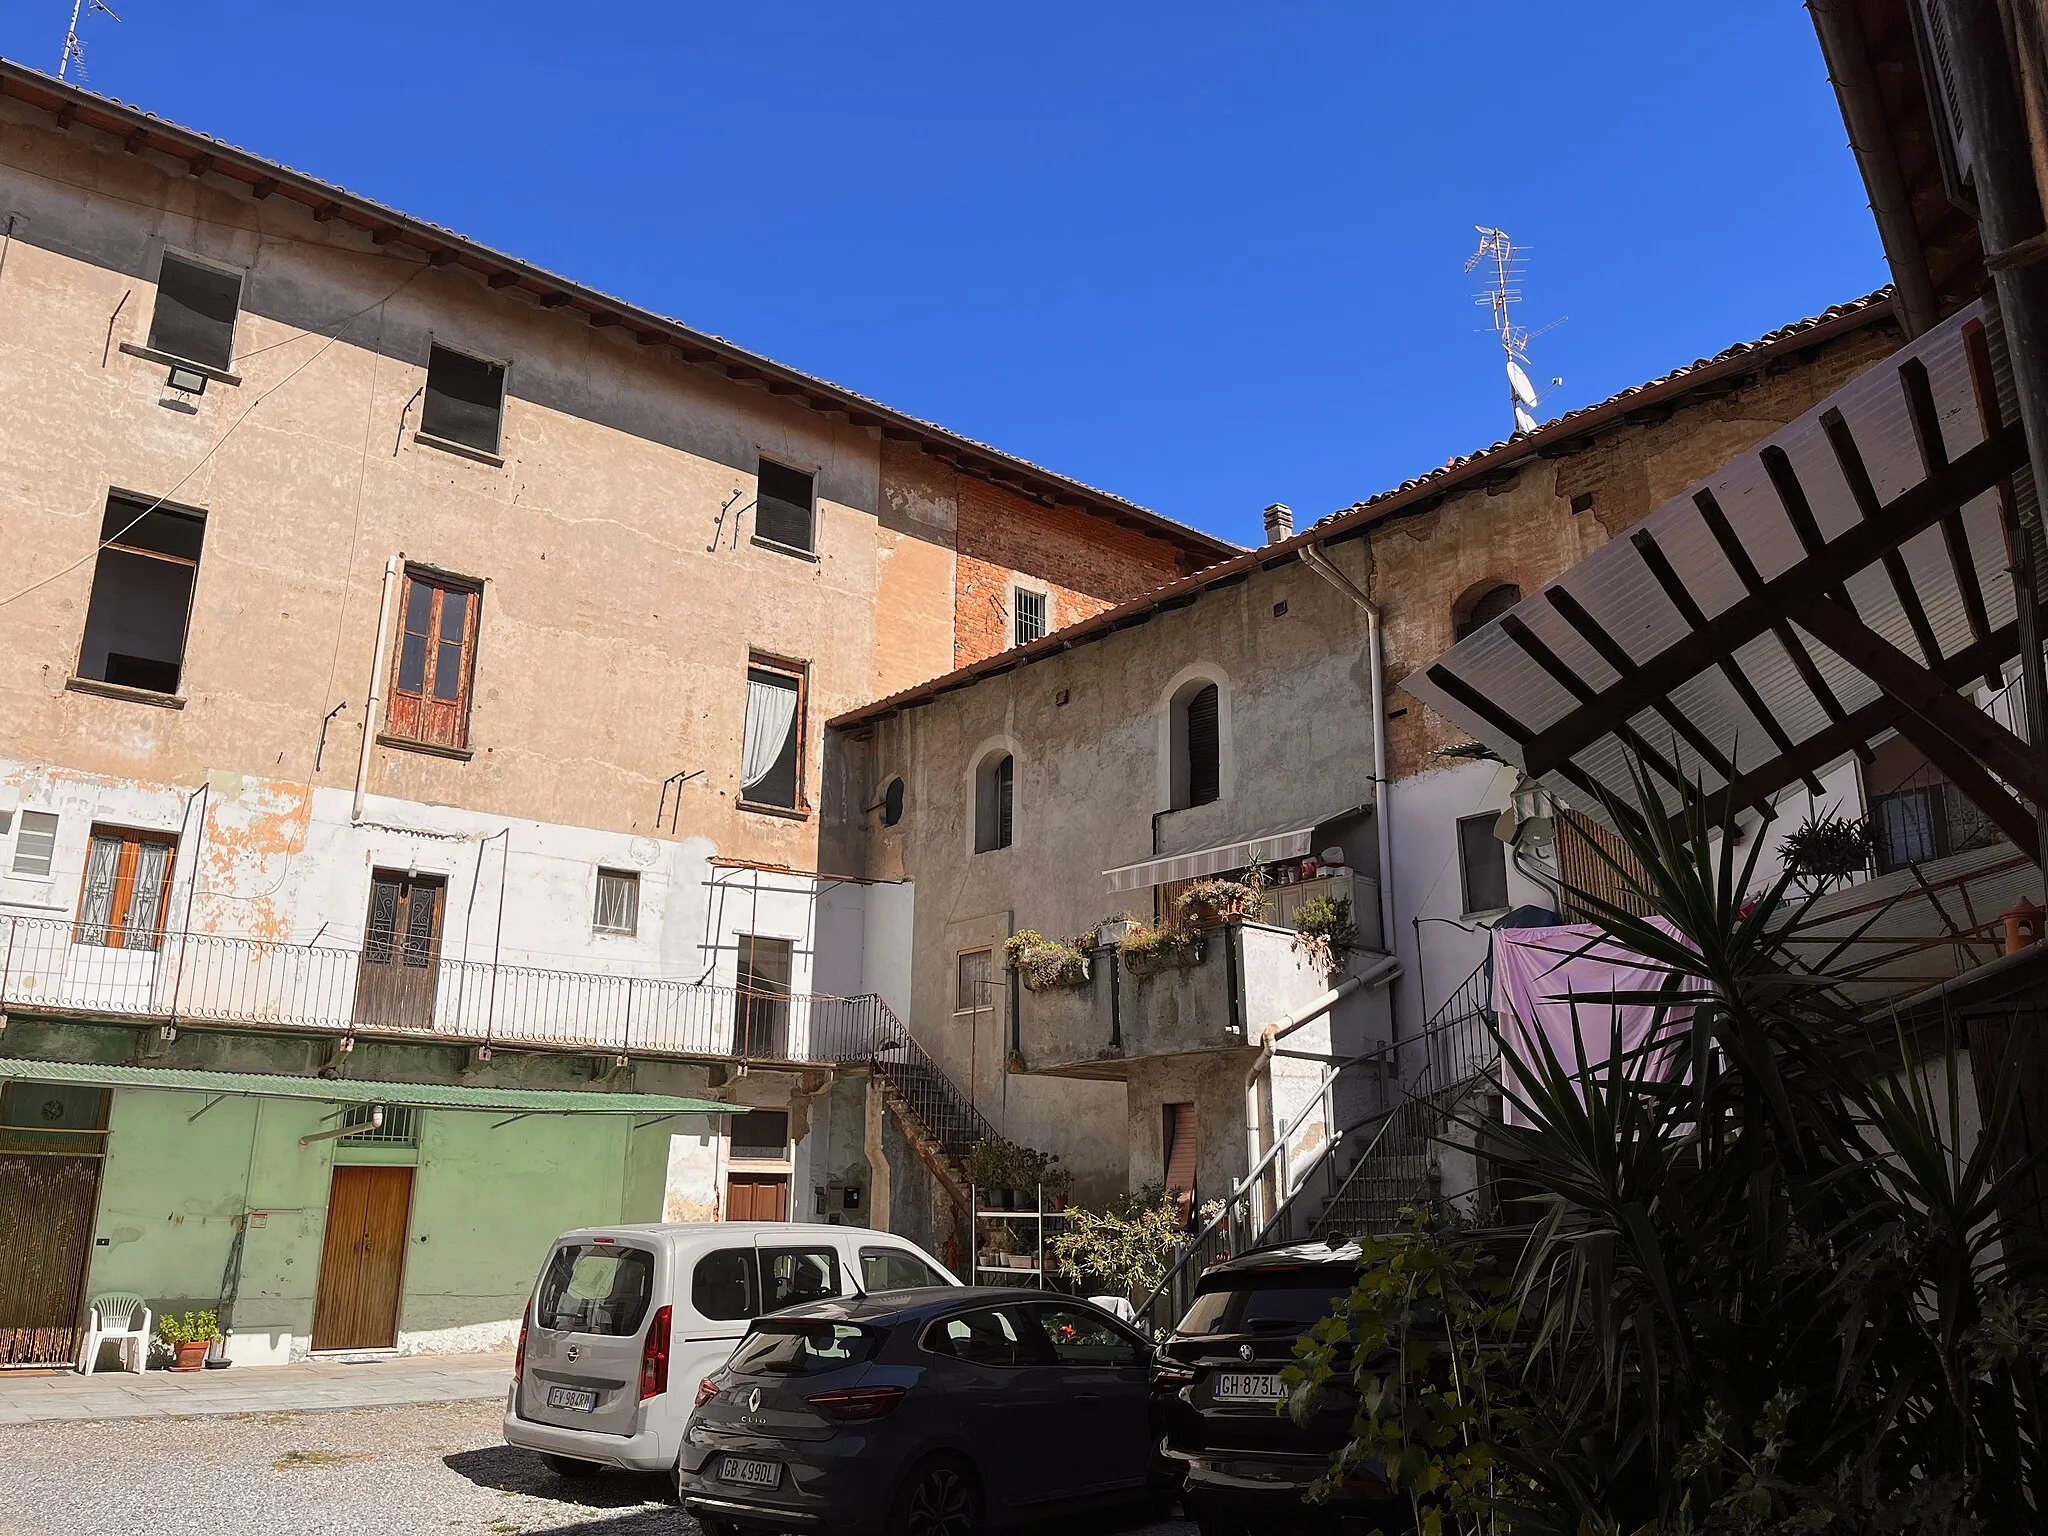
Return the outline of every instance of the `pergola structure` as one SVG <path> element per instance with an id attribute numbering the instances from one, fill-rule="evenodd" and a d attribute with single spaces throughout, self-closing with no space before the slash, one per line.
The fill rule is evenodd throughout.
<path id="1" fill-rule="evenodd" d="M 1405 680 L 1404 686 L 1569 803 L 1604 818 L 1603 794 L 1633 805 L 1632 761 L 1643 766 L 1672 811 L 1685 784 L 1702 786 L 1713 810 L 1772 817 L 1777 795 L 1801 783 L 1818 796 L 1823 772 L 1897 732 L 1975 804 L 2008 841 L 1951 869 L 1914 869 L 1893 882 L 1930 903 L 1867 967 L 1882 992 L 1938 978 L 1980 959 L 2003 900 L 2039 888 L 2048 813 L 2048 757 L 2020 737 L 2026 689 L 2008 683 L 2008 663 L 2041 649 L 2040 558 L 2021 529 L 2039 525 L 1997 312 L 1987 297 L 1951 316 Z M 1900 961 L 1944 946 L 1955 953 L 1944 970 Z"/>

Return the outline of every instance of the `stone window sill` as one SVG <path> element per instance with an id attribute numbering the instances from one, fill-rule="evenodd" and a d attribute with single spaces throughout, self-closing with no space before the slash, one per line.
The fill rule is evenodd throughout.
<path id="1" fill-rule="evenodd" d="M 446 439 L 416 431 L 412 439 L 417 443 L 494 467 L 503 467 L 505 462 L 502 456 Z"/>
<path id="2" fill-rule="evenodd" d="M 73 675 L 67 678 L 64 685 L 67 690 L 173 710 L 183 710 L 188 702 L 183 695 L 170 694 Z"/>
<path id="3" fill-rule="evenodd" d="M 803 821 L 809 819 L 811 813 L 809 807 L 785 807 L 753 802 L 742 799 L 737 802 L 737 808 L 743 811 L 791 820 Z"/>
<path id="4" fill-rule="evenodd" d="M 820 556 L 814 551 L 788 545 L 756 535 L 750 537 L 750 541 L 754 546 L 783 555 L 815 563 L 820 563 Z"/>
<path id="5" fill-rule="evenodd" d="M 154 363 L 198 373 L 210 381 L 238 387 L 243 383 L 241 376 L 148 347 L 124 341 L 118 347 L 124 354 Z"/>
<path id="6" fill-rule="evenodd" d="M 453 747 L 424 742 L 380 732 L 376 739 L 379 744 L 387 747 L 465 762 L 471 761 L 475 754 L 474 749 L 465 747 Z"/>

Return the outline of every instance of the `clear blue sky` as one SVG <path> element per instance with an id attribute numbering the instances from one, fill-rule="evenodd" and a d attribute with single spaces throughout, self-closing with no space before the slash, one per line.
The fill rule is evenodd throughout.
<path id="1" fill-rule="evenodd" d="M 1882 259 L 1806 12 L 1788 0 L 1725 0 L 1714 6 L 1543 4 L 769 4 L 540 5 L 529 0 L 353 0 L 343 5 L 217 0 L 112 0 L 122 19 L 87 17 L 88 84 L 1226 536 L 1255 543 L 1261 505 L 1276 498 L 1318 516 L 1503 436 L 1508 424 L 1497 353 L 1462 268 L 1477 223 L 1501 225 L 1533 250 L 1521 319 L 1569 321 L 1536 344 L 1534 372 L 1565 377 L 1540 414 L 1566 410 L 1881 284 Z M 69 0 L 15 0 L 0 11 L 0 52 L 46 70 L 57 65 Z"/>

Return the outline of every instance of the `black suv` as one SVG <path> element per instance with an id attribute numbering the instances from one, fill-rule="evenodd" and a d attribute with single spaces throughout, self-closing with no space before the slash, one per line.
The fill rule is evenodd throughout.
<path id="1" fill-rule="evenodd" d="M 1280 1410 L 1279 1371 L 1292 1360 L 1295 1341 L 1349 1292 L 1357 1275 L 1358 1248 L 1314 1243 L 1267 1249 L 1225 1261 L 1205 1271 L 1188 1312 L 1157 1349 L 1151 1376 L 1156 1421 L 1164 1428 L 1163 1453 L 1186 1467 L 1183 1507 L 1205 1536 L 1321 1529 L 1340 1532 L 1403 1531 L 1412 1528 L 1411 1508 L 1366 1467 L 1353 1471 L 1338 1497 L 1321 1504 L 1304 1503 L 1306 1492 L 1350 1438 L 1356 1399 L 1347 1382 L 1331 1383 L 1313 1419 L 1300 1426 Z"/>

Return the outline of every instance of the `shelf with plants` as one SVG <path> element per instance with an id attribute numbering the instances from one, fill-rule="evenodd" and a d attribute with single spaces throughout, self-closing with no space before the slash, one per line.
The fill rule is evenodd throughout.
<path id="1" fill-rule="evenodd" d="M 1057 1157 L 995 1136 L 978 1143 L 965 1161 L 970 1187 L 970 1229 L 973 1241 L 973 1275 L 976 1283 L 1002 1283 L 1047 1286 L 1050 1263 L 1048 1236 L 1064 1219 L 1064 1204 L 1072 1182 L 1070 1173 L 1059 1165 Z"/>

